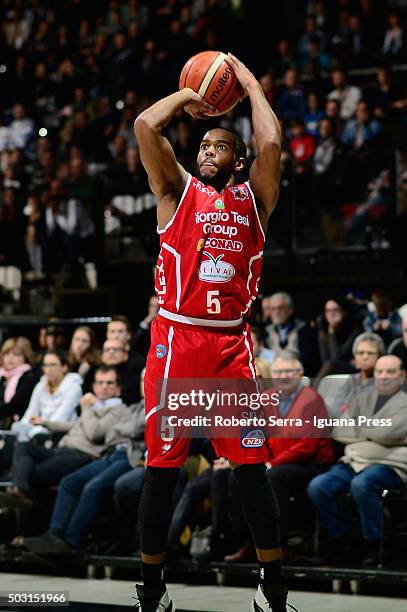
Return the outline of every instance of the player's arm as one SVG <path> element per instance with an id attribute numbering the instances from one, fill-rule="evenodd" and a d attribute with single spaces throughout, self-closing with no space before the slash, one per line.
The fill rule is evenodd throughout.
<path id="1" fill-rule="evenodd" d="M 160 100 L 142 112 L 136 119 L 134 125 L 134 131 L 140 150 L 141 161 L 148 175 L 150 187 L 160 201 L 167 196 L 178 196 L 185 186 L 187 178 L 187 172 L 177 161 L 172 147 L 167 139 L 162 135 L 162 131 L 167 125 L 177 111 L 184 107 L 188 110 L 192 107 L 196 112 L 195 116 L 199 116 L 202 98 L 190 88 L 185 88 Z"/>
<path id="2" fill-rule="evenodd" d="M 263 228 L 267 227 L 268 218 L 276 205 L 279 193 L 281 144 L 282 139 L 281 128 L 277 118 L 266 98 L 260 84 L 244 64 L 229 53 L 226 60 L 232 67 L 244 91 L 249 97 L 252 109 L 252 122 L 258 151 L 258 155 L 250 170 L 250 185 L 259 204 L 259 212 Z"/>

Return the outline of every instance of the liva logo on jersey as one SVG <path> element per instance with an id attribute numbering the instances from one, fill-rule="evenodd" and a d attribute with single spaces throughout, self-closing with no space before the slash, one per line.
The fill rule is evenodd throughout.
<path id="1" fill-rule="evenodd" d="M 256 430 L 251 430 L 246 433 L 243 433 L 241 439 L 241 447 L 246 448 L 258 448 L 262 447 L 265 441 L 265 437 L 264 432 L 260 429 L 254 429 Z"/>
<path id="2" fill-rule="evenodd" d="M 215 257 L 206 251 L 202 251 L 209 259 L 202 261 L 198 271 L 199 279 L 205 282 L 211 282 L 222 283 L 227 282 L 235 275 L 235 269 L 232 264 L 221 260 L 225 256 L 222 254 L 217 257 Z"/>

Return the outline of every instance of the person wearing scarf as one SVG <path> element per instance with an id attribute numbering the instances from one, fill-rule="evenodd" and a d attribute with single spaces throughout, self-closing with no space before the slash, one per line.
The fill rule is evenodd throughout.
<path id="1" fill-rule="evenodd" d="M 33 355 L 30 341 L 24 337 L 14 337 L 6 340 L 1 347 L 0 356 L 0 427 L 4 429 L 9 425 L 11 419 L 16 419 L 20 418 L 27 408 L 34 388 L 38 379 L 31 367 Z"/>

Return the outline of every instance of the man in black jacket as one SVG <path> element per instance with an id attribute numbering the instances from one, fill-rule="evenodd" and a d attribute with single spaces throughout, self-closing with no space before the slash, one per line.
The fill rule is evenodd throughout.
<path id="1" fill-rule="evenodd" d="M 131 360 L 129 357 L 129 351 L 127 346 L 121 341 L 117 339 L 108 339 L 103 343 L 102 354 L 102 364 L 115 367 L 119 375 L 121 383 L 121 397 L 126 405 L 130 405 L 140 400 L 140 374 L 145 364 L 144 359 L 140 356 L 135 355 Z"/>
<path id="2" fill-rule="evenodd" d="M 316 331 L 304 321 L 294 317 L 294 303 L 292 298 L 288 293 L 282 292 L 277 292 L 270 296 L 270 301 L 271 323 L 265 327 L 266 337 L 266 345 L 277 354 L 283 350 L 288 350 L 296 353 L 304 368 L 305 375 L 311 377 L 316 375 L 320 366 L 320 362 Z"/>
<path id="3" fill-rule="evenodd" d="M 396 355 L 401 361 L 404 369 L 407 370 L 407 316 L 405 316 L 402 321 L 402 337 L 393 341 L 389 347 L 388 352 L 389 354 Z"/>

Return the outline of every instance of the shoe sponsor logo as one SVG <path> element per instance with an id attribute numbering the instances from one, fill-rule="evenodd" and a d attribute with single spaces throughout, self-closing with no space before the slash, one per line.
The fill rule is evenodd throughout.
<path id="1" fill-rule="evenodd" d="M 198 272 L 199 279 L 205 282 L 226 283 L 235 275 L 235 269 L 233 265 L 227 262 L 223 261 L 224 253 L 216 257 L 206 251 L 202 252 L 209 258 L 201 262 Z"/>
<path id="2" fill-rule="evenodd" d="M 157 346 L 156 344 L 156 357 L 159 359 L 161 359 L 165 357 L 167 352 L 167 350 L 166 346 L 162 344 L 158 344 Z"/>
<path id="3" fill-rule="evenodd" d="M 256 429 L 250 431 L 244 435 L 241 439 L 241 446 L 244 448 L 259 448 L 263 446 L 265 439 L 264 432 L 260 429 Z"/>

